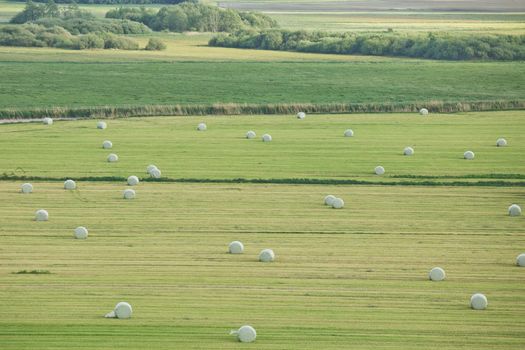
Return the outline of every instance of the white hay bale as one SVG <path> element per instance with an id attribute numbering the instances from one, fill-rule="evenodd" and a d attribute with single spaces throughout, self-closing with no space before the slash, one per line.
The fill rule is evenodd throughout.
<path id="1" fill-rule="evenodd" d="M 521 253 L 523 254 L 518 255 L 516 259 L 516 263 L 518 265 L 516 266 L 525 267 L 525 253 Z"/>
<path id="2" fill-rule="evenodd" d="M 127 189 L 123 191 L 123 198 L 126 199 L 134 199 L 136 195 L 136 192 L 132 189 Z"/>
<path id="3" fill-rule="evenodd" d="M 264 262 L 271 262 L 275 260 L 275 254 L 272 249 L 265 249 L 261 251 L 259 255 L 259 261 Z"/>
<path id="4" fill-rule="evenodd" d="M 440 281 L 444 280 L 446 276 L 445 272 L 442 268 L 438 267 L 435 267 L 431 269 L 429 273 L 429 279 L 433 281 Z"/>
<path id="5" fill-rule="evenodd" d="M 246 134 L 246 138 L 248 139 L 252 139 L 256 137 L 256 133 L 255 132 L 250 130 L 250 132 L 249 130 Z"/>
<path id="6" fill-rule="evenodd" d="M 272 136 L 268 134 L 264 134 L 262 137 L 262 141 L 264 142 L 268 142 L 272 141 Z"/>
<path id="7" fill-rule="evenodd" d="M 151 174 L 151 172 L 153 169 L 157 169 L 158 168 L 154 165 L 149 165 L 146 170 L 148 174 Z"/>
<path id="8" fill-rule="evenodd" d="M 35 216 L 35 220 L 38 221 L 48 221 L 49 215 L 47 211 L 43 209 L 40 209 L 36 211 Z"/>
<path id="9" fill-rule="evenodd" d="M 298 113 L 297 114 L 297 118 L 301 120 L 305 119 L 306 115 L 304 112 L 300 112 Z"/>
<path id="10" fill-rule="evenodd" d="M 232 241 L 229 245 L 229 253 L 234 254 L 242 254 L 244 250 L 244 246 L 243 246 L 242 242 L 238 241 Z"/>
<path id="11" fill-rule="evenodd" d="M 69 190 L 75 190 L 76 188 L 76 184 L 74 180 L 69 179 L 64 182 L 64 189 Z"/>
<path id="12" fill-rule="evenodd" d="M 332 208 L 335 209 L 342 209 L 344 207 L 344 203 L 343 199 L 339 198 L 335 198 L 332 203 Z"/>
<path id="13" fill-rule="evenodd" d="M 127 178 L 127 184 L 130 186 L 135 186 L 139 184 L 139 178 L 136 176 L 132 175 Z"/>
<path id="14" fill-rule="evenodd" d="M 156 179 L 161 178 L 162 173 L 161 173 L 160 169 L 156 168 L 155 168 L 151 170 L 150 175 L 152 177 Z"/>
<path id="15" fill-rule="evenodd" d="M 347 137 L 353 137 L 354 135 L 354 133 L 352 129 L 347 129 L 346 131 L 345 129 L 344 136 Z"/>
<path id="16" fill-rule="evenodd" d="M 100 120 L 97 124 L 97 129 L 105 129 L 107 128 L 107 124 L 105 122 L 101 121 Z"/>
<path id="17" fill-rule="evenodd" d="M 408 147 L 404 148 L 403 154 L 406 156 L 412 156 L 414 153 L 414 149 L 411 147 Z"/>
<path id="18" fill-rule="evenodd" d="M 53 123 L 53 119 L 48 117 L 44 117 L 46 118 L 43 118 L 43 124 L 46 125 L 52 125 Z"/>
<path id="19" fill-rule="evenodd" d="M 30 183 L 25 183 L 21 185 L 21 192 L 24 193 L 32 193 L 33 189 L 33 185 Z"/>
<path id="20" fill-rule="evenodd" d="M 508 211 L 509 216 L 520 216 L 522 211 L 520 206 L 516 204 L 511 204 L 513 205 L 509 206 Z"/>
<path id="21" fill-rule="evenodd" d="M 197 127 L 198 132 L 199 131 L 203 131 L 207 130 L 207 125 L 204 123 L 199 123 Z"/>
<path id="22" fill-rule="evenodd" d="M 117 155 L 113 153 L 112 153 L 108 155 L 107 160 L 109 162 L 117 162 L 118 160 L 118 155 Z"/>
<path id="23" fill-rule="evenodd" d="M 466 151 L 464 154 L 464 159 L 468 160 L 472 160 L 476 157 L 475 156 L 474 152 L 470 151 Z"/>
<path id="24" fill-rule="evenodd" d="M 327 195 L 324 199 L 324 204 L 330 206 L 332 206 L 333 202 L 336 198 L 335 196 L 331 195 Z"/>
<path id="25" fill-rule="evenodd" d="M 113 318 L 126 319 L 131 317 L 132 313 L 132 308 L 130 304 L 126 302 L 120 302 L 115 306 L 114 310 L 104 316 L 107 318 Z"/>
<path id="26" fill-rule="evenodd" d="M 428 115 L 429 112 L 428 109 L 424 108 L 421 108 L 419 112 L 419 114 L 424 116 Z"/>
<path id="27" fill-rule="evenodd" d="M 102 145 L 103 148 L 106 149 L 111 149 L 113 146 L 112 142 L 108 140 L 105 140 Z"/>
<path id="28" fill-rule="evenodd" d="M 376 175 L 382 175 L 386 172 L 385 171 L 384 167 L 380 166 L 376 166 L 378 167 L 375 167 L 374 171 Z"/>
<path id="29" fill-rule="evenodd" d="M 74 237 L 77 239 L 87 239 L 88 235 L 88 229 L 82 226 L 78 226 L 74 231 Z"/>
<path id="30" fill-rule="evenodd" d="M 470 300 L 470 304 L 471 308 L 477 310 L 481 310 L 486 309 L 488 305 L 488 301 L 485 295 L 484 295 L 480 293 L 473 294 Z"/>
<path id="31" fill-rule="evenodd" d="M 496 144 L 497 147 L 503 147 L 507 146 L 507 142 L 506 139 L 502 138 L 498 138 Z"/>
<path id="32" fill-rule="evenodd" d="M 254 328 L 248 325 L 244 325 L 237 330 L 234 330 L 230 331 L 230 335 L 233 335 L 237 337 L 238 341 L 247 343 L 254 342 L 256 339 L 256 332 Z"/>

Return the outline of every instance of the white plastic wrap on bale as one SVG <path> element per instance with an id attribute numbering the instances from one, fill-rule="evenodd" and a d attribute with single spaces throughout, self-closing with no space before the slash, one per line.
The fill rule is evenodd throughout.
<path id="1" fill-rule="evenodd" d="M 105 140 L 102 145 L 103 148 L 106 149 L 111 149 L 113 146 L 112 142 L 108 140 Z"/>
<path id="2" fill-rule="evenodd" d="M 236 336 L 238 341 L 246 343 L 250 343 L 255 341 L 256 339 L 256 330 L 252 327 L 248 325 L 244 325 L 237 330 L 234 330 L 230 331 L 230 335 L 232 335 Z"/>
<path id="3" fill-rule="evenodd" d="M 101 121 L 100 120 L 97 124 L 97 129 L 105 129 L 107 128 L 107 124 L 105 122 Z"/>
<path id="4" fill-rule="evenodd" d="M 76 188 L 76 184 L 74 180 L 69 179 L 64 182 L 64 189 L 69 190 L 75 190 Z"/>
<path id="5" fill-rule="evenodd" d="M 297 118 L 301 120 L 305 119 L 306 115 L 304 112 L 300 112 L 298 113 L 297 114 Z"/>
<path id="6" fill-rule="evenodd" d="M 244 250 L 244 248 L 243 244 L 239 241 L 234 241 L 229 244 L 229 253 L 234 254 L 242 254 Z"/>
<path id="7" fill-rule="evenodd" d="M 199 123 L 197 127 L 198 132 L 199 131 L 203 131 L 207 130 L 207 125 L 204 123 Z"/>
<path id="8" fill-rule="evenodd" d="M 324 204 L 330 206 L 332 206 L 333 202 L 336 198 L 335 196 L 331 195 L 327 195 L 324 199 Z"/>
<path id="9" fill-rule="evenodd" d="M 118 156 L 116 154 L 112 153 L 108 155 L 107 160 L 109 162 L 117 162 L 118 160 Z"/>
<path id="10" fill-rule="evenodd" d="M 384 167 L 380 166 L 376 166 L 378 167 L 375 167 L 374 171 L 376 175 L 382 175 L 386 172 L 385 171 Z"/>
<path id="11" fill-rule="evenodd" d="M 265 249 L 261 251 L 259 255 L 259 261 L 264 262 L 271 262 L 275 260 L 275 254 L 272 249 Z"/>
<path id="12" fill-rule="evenodd" d="M 429 279 L 433 281 L 440 281 L 444 280 L 446 276 L 445 272 L 442 268 L 438 267 L 435 267 L 431 269 L 429 273 Z"/>
<path id="13" fill-rule="evenodd" d="M 346 131 L 345 129 L 344 136 L 347 137 L 353 137 L 354 135 L 354 133 L 352 129 L 347 129 Z"/>
<path id="14" fill-rule="evenodd" d="M 158 168 L 154 165 L 149 165 L 146 170 L 148 174 L 152 175 L 151 174 L 151 172 L 153 169 L 157 169 Z"/>
<path id="15" fill-rule="evenodd" d="M 127 189 L 123 191 L 123 198 L 126 199 L 134 199 L 136 195 L 135 191 L 132 189 Z"/>
<path id="16" fill-rule="evenodd" d="M 32 193 L 33 189 L 33 185 L 30 183 L 25 183 L 21 185 L 21 192 L 24 193 Z"/>
<path id="17" fill-rule="evenodd" d="M 408 147 L 404 148 L 403 154 L 406 156 L 412 156 L 414 153 L 414 149 L 411 147 Z"/>
<path id="18" fill-rule="evenodd" d="M 503 147 L 507 146 L 507 142 L 506 139 L 502 138 L 498 138 L 496 143 L 497 147 Z"/>
<path id="19" fill-rule="evenodd" d="M 521 253 L 523 254 L 518 255 L 516 259 L 516 263 L 518 265 L 516 266 L 525 267 L 525 253 Z"/>
<path id="20" fill-rule="evenodd" d="M 429 114 L 429 113 L 428 109 L 424 108 L 421 108 L 419 112 L 419 114 L 425 116 Z"/>
<path id="21" fill-rule="evenodd" d="M 509 206 L 508 211 L 509 216 L 520 216 L 522 212 L 522 211 L 520 206 L 516 204 L 511 204 L 513 205 Z"/>
<path id="22" fill-rule="evenodd" d="M 474 152 L 470 151 L 466 151 L 464 154 L 464 159 L 468 160 L 472 160 L 476 157 L 475 156 Z"/>
<path id="23" fill-rule="evenodd" d="M 74 237 L 77 239 L 87 239 L 88 235 L 88 229 L 82 226 L 78 226 L 74 231 Z"/>
<path id="24" fill-rule="evenodd" d="M 52 125 L 53 123 L 53 119 L 48 117 L 44 118 L 43 119 L 43 124 L 46 125 Z"/>
<path id="25" fill-rule="evenodd" d="M 473 294 L 470 300 L 470 305 L 472 309 L 478 310 L 482 310 L 486 309 L 488 305 L 488 301 L 485 295 L 484 295 L 480 293 Z"/>
<path id="26" fill-rule="evenodd" d="M 136 176 L 132 175 L 127 178 L 127 184 L 130 186 L 135 186 L 139 184 L 139 178 Z"/>
<path id="27" fill-rule="evenodd" d="M 272 136 L 268 134 L 264 134 L 262 137 L 262 141 L 264 142 L 268 142 L 272 141 Z"/>
<path id="28" fill-rule="evenodd" d="M 246 134 L 246 138 L 249 139 L 254 139 L 256 137 L 256 133 L 255 132 L 250 130 L 250 132 L 249 130 Z"/>
<path id="29" fill-rule="evenodd" d="M 43 209 L 40 209 L 36 211 L 35 216 L 35 220 L 38 221 L 48 221 L 49 215 L 47 211 Z"/>
<path id="30" fill-rule="evenodd" d="M 156 168 L 155 168 L 151 170 L 150 175 L 152 177 L 156 179 L 161 178 L 162 173 L 161 173 L 160 169 Z"/>
<path id="31" fill-rule="evenodd" d="M 337 209 L 342 209 L 344 207 L 344 203 L 343 199 L 339 198 L 335 198 L 332 203 L 332 208 Z"/>
<path id="32" fill-rule="evenodd" d="M 115 306 L 114 310 L 104 316 L 107 318 L 129 319 L 132 315 L 132 308 L 130 304 L 126 302 L 120 302 Z"/>

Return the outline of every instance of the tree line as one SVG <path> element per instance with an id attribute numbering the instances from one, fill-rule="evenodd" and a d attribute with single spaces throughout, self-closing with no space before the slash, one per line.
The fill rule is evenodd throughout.
<path id="1" fill-rule="evenodd" d="M 11 20 L 12 25 L 0 26 L 0 46 L 49 47 L 68 49 L 112 49 L 135 50 L 139 49 L 139 44 L 134 40 L 118 35 L 127 34 L 144 34 L 151 33 L 151 29 L 143 24 L 128 20 L 104 19 L 97 19 L 89 12 L 79 9 L 77 4 L 72 4 L 66 7 L 58 7 L 53 0 L 49 0 L 46 4 L 38 4 L 28 1 L 23 11 L 14 16 Z M 145 49 L 150 50 L 161 50 L 166 48 L 165 44 L 156 39 L 150 39 Z"/>
<path id="2" fill-rule="evenodd" d="M 156 31 L 161 31 L 165 30 L 173 32 L 193 31 L 204 32 L 234 32 L 247 28 L 264 29 L 277 27 L 277 22 L 270 17 L 260 13 L 245 12 L 229 9 L 224 9 L 199 3 L 185 2 L 179 5 L 161 8 L 158 11 L 153 9 L 122 7 L 106 12 L 106 18 L 119 19 L 125 19 L 141 23 Z"/>
<path id="3" fill-rule="evenodd" d="M 191 2 L 195 2 L 198 0 L 56 0 L 55 3 L 66 4 L 75 4 L 73 3 L 82 4 L 107 4 L 112 5 L 135 4 L 139 5 L 156 4 L 167 4 L 172 5 L 177 4 L 188 1 Z M 40 2 L 45 4 L 46 0 L 35 0 L 35 2 Z"/>
<path id="4" fill-rule="evenodd" d="M 272 29 L 263 31 L 243 30 L 228 35 L 220 34 L 212 38 L 209 42 L 209 46 L 307 52 L 314 53 L 343 54 L 355 54 L 385 56 L 395 56 L 447 60 L 525 60 L 525 35 L 468 34 L 430 33 L 403 34 L 391 32 L 377 33 L 338 33 L 295 31 Z"/>

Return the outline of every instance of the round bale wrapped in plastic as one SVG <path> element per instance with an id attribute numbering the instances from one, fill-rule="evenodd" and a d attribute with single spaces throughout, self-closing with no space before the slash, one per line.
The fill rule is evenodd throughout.
<path id="1" fill-rule="evenodd" d="M 97 124 L 97 129 L 106 129 L 107 127 L 107 126 L 106 122 L 102 121 L 99 121 Z"/>
<path id="2" fill-rule="evenodd" d="M 435 267 L 431 269 L 429 273 L 429 279 L 433 281 L 441 281 L 445 279 L 446 275 L 444 269 L 443 269 L 440 267 Z"/>
<path id="3" fill-rule="evenodd" d="M 76 188 L 76 184 L 74 180 L 70 179 L 69 179 L 64 182 L 64 189 L 69 190 L 75 190 Z"/>
<path id="4" fill-rule="evenodd" d="M 352 129 L 347 129 L 346 131 L 345 129 L 344 136 L 347 137 L 353 137 L 354 135 L 354 133 Z"/>
<path id="5" fill-rule="evenodd" d="M 246 138 L 249 139 L 254 139 L 256 137 L 256 133 L 255 132 L 250 130 L 250 132 L 249 130 L 246 134 Z"/>
<path id="6" fill-rule="evenodd" d="M 261 251 L 259 255 L 259 261 L 264 262 L 273 262 L 275 259 L 275 254 L 272 249 L 265 249 Z"/>
<path id="7" fill-rule="evenodd" d="M 130 186 L 135 186 L 139 184 L 139 178 L 137 176 L 133 175 L 132 175 L 127 178 L 127 184 Z"/>
<path id="8" fill-rule="evenodd" d="M 473 294 L 470 300 L 470 305 L 472 309 L 478 310 L 482 310 L 486 309 L 488 305 L 488 301 L 485 295 L 484 295 L 480 293 Z"/>
<path id="9" fill-rule="evenodd" d="M 111 149 L 113 146 L 112 142 L 108 140 L 105 140 L 102 145 L 103 148 L 106 149 Z"/>
<path id="10" fill-rule="evenodd" d="M 425 116 L 429 114 L 429 113 L 428 109 L 424 108 L 421 108 L 419 112 L 419 114 Z"/>
<path id="11" fill-rule="evenodd" d="M 127 189 L 123 191 L 123 198 L 126 199 L 134 199 L 136 195 L 135 191 L 132 189 Z"/>
<path id="12" fill-rule="evenodd" d="M 466 151 L 464 154 L 464 159 L 468 160 L 472 160 L 476 157 L 475 156 L 474 152 L 470 151 Z"/>
<path id="13" fill-rule="evenodd" d="M 379 166 L 375 167 L 374 171 L 376 175 L 383 175 L 385 172 L 385 170 L 383 166 Z"/>
<path id="14" fill-rule="evenodd" d="M 513 205 L 509 206 L 508 211 L 509 216 L 520 216 L 522 212 L 522 211 L 520 206 L 516 204 L 511 204 Z"/>
<path id="15" fill-rule="evenodd" d="M 254 328 L 248 325 L 244 325 L 237 330 L 234 330 L 230 331 L 230 335 L 233 335 L 237 337 L 238 341 L 248 343 L 254 342 L 256 339 L 256 332 Z"/>
<path id="16" fill-rule="evenodd" d="M 36 211 L 35 216 L 35 220 L 38 221 L 48 221 L 49 217 L 49 215 L 47 211 L 43 209 L 40 209 Z"/>
<path id="17" fill-rule="evenodd" d="M 119 156 L 113 153 L 112 153 L 108 155 L 107 160 L 109 162 L 117 162 L 119 158 L 117 157 Z"/>
<path id="18" fill-rule="evenodd" d="M 114 310 L 104 316 L 107 318 L 110 318 L 127 319 L 131 317 L 133 312 L 132 308 L 130 304 L 126 302 L 120 302 L 115 306 Z"/>
<path id="19" fill-rule="evenodd" d="M 272 136 L 269 134 L 264 134 L 262 137 L 262 141 L 265 142 L 271 142 L 272 140 Z"/>
<path id="20" fill-rule="evenodd" d="M 503 147 L 507 146 L 507 142 L 505 138 L 498 138 L 496 144 L 497 147 Z"/>
<path id="21" fill-rule="evenodd" d="M 229 245 L 228 249 L 230 254 L 242 254 L 244 250 L 244 246 L 242 242 L 238 241 L 232 241 Z"/>
<path id="22" fill-rule="evenodd" d="M 411 147 L 405 147 L 403 153 L 403 155 L 408 156 L 412 156 L 414 153 L 414 149 Z"/>
<path id="23" fill-rule="evenodd" d="M 25 183 L 21 185 L 21 192 L 24 193 L 32 193 L 33 189 L 33 185 L 30 183 Z"/>
<path id="24" fill-rule="evenodd" d="M 206 131 L 207 129 L 207 125 L 204 123 L 199 123 L 197 127 L 197 130 L 200 131 Z"/>
<path id="25" fill-rule="evenodd" d="M 344 203 L 343 199 L 339 198 L 335 198 L 332 203 L 332 208 L 335 209 L 342 209 L 344 207 Z"/>
<path id="26" fill-rule="evenodd" d="M 74 230 L 74 237 L 77 239 L 87 239 L 88 235 L 88 231 L 86 227 L 80 226 Z"/>

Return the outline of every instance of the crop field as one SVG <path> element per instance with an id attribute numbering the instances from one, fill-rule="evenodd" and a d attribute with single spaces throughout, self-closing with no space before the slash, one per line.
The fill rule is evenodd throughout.
<path id="1" fill-rule="evenodd" d="M 517 349 L 523 345 L 524 290 L 521 269 L 514 266 L 514 259 L 525 243 L 522 218 L 508 218 L 507 205 L 524 201 L 523 185 L 515 186 L 523 173 L 522 111 L 457 115 L 356 115 L 310 116 L 301 121 L 291 117 L 208 117 L 208 131 L 198 132 L 194 127 L 202 118 L 140 118 L 109 120 L 107 130 L 96 130 L 94 120 L 57 122 L 51 127 L 33 123 L 0 125 L 3 156 L 1 167 L 9 177 L 44 176 L 53 181 L 32 181 L 36 189 L 30 196 L 18 193 L 21 180 L 0 182 L 0 310 L 0 346 L 9 349 L 67 349 L 81 344 L 86 349 L 136 349 L 145 348 L 225 349 L 240 346 L 226 333 L 239 324 L 250 323 L 258 329 L 257 347 L 272 349 L 337 349 L 351 347 L 359 349 L 414 349 L 439 347 L 445 349 Z M 442 181 L 449 179 L 474 181 L 494 172 L 515 175 L 497 186 L 398 186 L 351 186 L 282 184 L 198 183 L 198 179 L 234 179 L 239 176 L 252 177 L 339 176 L 371 179 L 370 171 L 378 159 L 387 160 L 384 181 L 398 181 L 388 173 L 432 174 Z M 153 162 L 160 167 L 167 178 L 190 177 L 193 183 L 141 182 L 134 201 L 121 199 L 124 182 L 117 177 L 143 173 L 146 165 Z M 121 322 L 102 318 L 117 300 L 128 300 L 136 310 L 132 319 Z M 468 308 L 468 299 L 473 292 L 484 292 L 490 299 L 490 309 L 479 313 Z M 329 193 L 344 197 L 347 206 L 339 212 L 321 204 L 324 196 Z M 248 128 L 271 133 L 275 139 L 267 144 L 241 137 Z M 105 139 L 112 140 L 120 162 L 109 165 L 99 144 Z M 267 266 L 256 262 L 257 253 L 268 246 L 276 250 L 277 261 Z M 446 282 L 429 282 L 426 277 L 430 267 L 442 265 L 448 273 Z M 91 181 L 79 181 L 77 191 L 63 191 L 60 177 L 93 177 Z M 226 255 L 226 243 L 238 239 L 247 245 L 244 256 Z M 86 242 L 72 239 L 72 229 L 80 224 L 90 228 L 90 237 Z M 45 207 L 51 215 L 49 222 L 33 222 L 33 212 Z M 399 155 L 409 136 L 417 153 L 410 158 Z M 464 161 L 459 155 L 470 145 L 477 153 L 475 161 Z M 510 146 L 496 149 L 494 138 L 505 135 Z M 350 126 L 355 132 L 354 138 L 343 138 L 341 131 Z M 110 182 L 97 180 L 97 176 L 116 177 Z M 418 179 L 404 179 L 416 185 Z M 479 174 L 472 178 L 460 174 Z"/>

